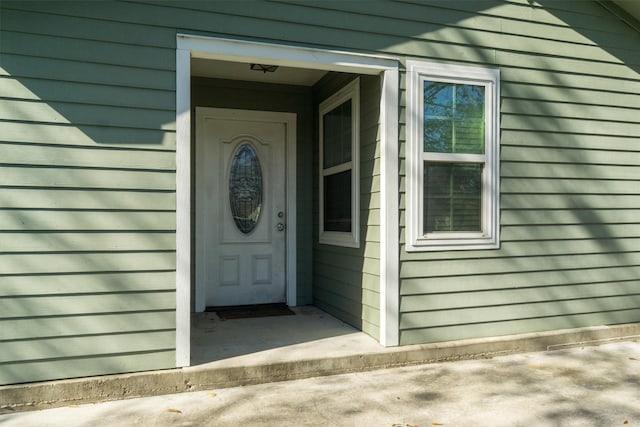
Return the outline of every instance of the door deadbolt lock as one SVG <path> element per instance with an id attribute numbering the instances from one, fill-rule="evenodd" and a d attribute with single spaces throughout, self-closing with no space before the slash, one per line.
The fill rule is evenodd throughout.
<path id="1" fill-rule="evenodd" d="M 277 230 L 279 231 L 283 231 L 287 228 L 286 227 L 284 223 L 278 223 L 277 226 Z"/>

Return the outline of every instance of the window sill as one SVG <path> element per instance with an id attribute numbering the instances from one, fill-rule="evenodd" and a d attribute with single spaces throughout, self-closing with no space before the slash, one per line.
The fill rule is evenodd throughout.
<path id="1" fill-rule="evenodd" d="M 429 238 L 423 237 L 407 243 L 406 248 L 406 252 L 421 252 L 444 251 L 473 250 L 491 250 L 500 248 L 500 243 L 496 237 L 443 238 L 434 236 Z"/>
<path id="2" fill-rule="evenodd" d="M 320 235 L 319 240 L 319 244 L 347 247 L 356 248 L 360 247 L 359 241 L 355 239 L 354 235 L 352 233 L 332 232 L 325 232 Z"/>

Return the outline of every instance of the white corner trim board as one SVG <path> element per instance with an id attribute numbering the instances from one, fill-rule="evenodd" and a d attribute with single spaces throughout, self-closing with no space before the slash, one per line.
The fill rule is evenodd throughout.
<path id="1" fill-rule="evenodd" d="M 176 152 L 176 367 L 190 366 L 191 277 L 191 156 L 190 77 L 191 71 L 189 50 L 178 49 L 176 53 L 176 139 L 177 143 Z"/>

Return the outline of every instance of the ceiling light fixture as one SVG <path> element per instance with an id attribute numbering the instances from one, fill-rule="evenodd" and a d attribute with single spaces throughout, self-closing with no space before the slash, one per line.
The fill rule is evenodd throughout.
<path id="1" fill-rule="evenodd" d="M 277 70 L 278 66 L 273 65 L 257 64 L 254 63 L 250 64 L 250 69 L 256 71 L 261 71 L 264 73 L 270 72 L 274 72 Z"/>

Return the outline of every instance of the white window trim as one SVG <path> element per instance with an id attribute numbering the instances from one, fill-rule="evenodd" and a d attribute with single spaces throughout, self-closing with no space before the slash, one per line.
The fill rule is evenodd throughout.
<path id="1" fill-rule="evenodd" d="M 323 244 L 359 248 L 360 226 L 359 220 L 360 198 L 359 183 L 360 179 L 359 168 L 359 123 L 360 119 L 359 108 L 360 99 L 359 94 L 360 79 L 356 78 L 337 92 L 319 104 L 319 238 L 319 243 Z M 323 155 L 323 115 L 349 100 L 352 102 L 352 132 L 351 161 L 325 169 Z M 351 169 L 351 226 L 351 232 L 324 231 L 324 176 L 343 172 Z"/>
<path id="2" fill-rule="evenodd" d="M 407 76 L 407 152 L 406 159 L 407 169 L 406 250 L 410 252 L 456 250 L 493 249 L 499 248 L 499 112 L 500 73 L 497 69 L 408 60 L 406 64 Z M 423 84 L 424 80 L 472 84 L 485 86 L 485 155 L 423 153 Z M 423 169 L 425 160 L 484 163 L 482 182 L 482 232 L 436 233 L 423 234 Z"/>

